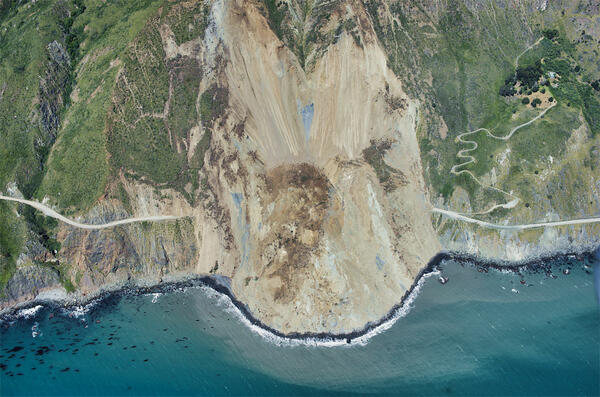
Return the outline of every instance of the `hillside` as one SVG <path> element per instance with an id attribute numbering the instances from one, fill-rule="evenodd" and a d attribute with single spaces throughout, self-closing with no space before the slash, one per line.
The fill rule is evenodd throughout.
<path id="1" fill-rule="evenodd" d="M 148 284 L 206 274 L 227 276 L 236 297 L 261 321 L 283 332 L 342 332 L 358 328 L 385 315 L 411 287 L 422 268 L 441 250 L 465 252 L 496 260 L 522 260 L 542 255 L 590 249 L 600 244 L 599 223 L 499 230 L 456 219 L 461 216 L 495 225 L 527 225 L 600 216 L 600 12 L 595 2 L 505 1 L 241 1 L 124 1 L 76 0 L 24 2 L 3 0 L 0 7 L 0 193 L 41 203 L 82 224 L 103 224 L 120 219 L 165 216 L 178 219 L 136 222 L 99 230 L 85 229 L 46 217 L 27 205 L 0 200 L 0 304 L 6 308 L 41 294 L 69 293 L 82 299 L 128 282 Z"/>

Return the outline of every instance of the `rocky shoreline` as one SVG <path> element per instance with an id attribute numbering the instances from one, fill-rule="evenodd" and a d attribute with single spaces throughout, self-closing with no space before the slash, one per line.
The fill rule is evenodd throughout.
<path id="1" fill-rule="evenodd" d="M 401 310 L 405 307 L 416 288 L 420 286 L 424 278 L 438 272 L 443 262 L 452 261 L 462 265 L 471 265 L 480 272 L 487 272 L 491 269 L 499 271 L 508 271 L 520 274 L 525 271 L 534 272 L 545 272 L 548 277 L 555 277 L 552 271 L 556 261 L 561 260 L 568 262 L 565 270 L 560 269 L 564 274 L 568 274 L 569 265 L 573 262 L 584 262 L 600 261 L 600 246 L 594 250 L 583 252 L 568 252 L 516 262 L 481 259 L 473 255 L 456 252 L 441 252 L 434 256 L 416 278 L 414 283 L 401 299 L 387 314 L 377 321 L 369 322 L 361 329 L 346 333 L 330 333 L 326 332 L 314 333 L 284 333 L 265 324 L 255 317 L 244 303 L 237 299 L 232 292 L 229 284 L 230 280 L 226 277 L 220 276 L 210 276 L 190 277 L 183 280 L 163 282 L 159 284 L 145 286 L 128 284 L 116 289 L 102 291 L 94 296 L 76 300 L 45 298 L 37 298 L 3 310 L 0 314 L 0 323 L 13 321 L 18 318 L 19 311 L 33 308 L 39 305 L 43 305 L 58 308 L 75 308 L 95 302 L 101 303 L 111 299 L 133 294 L 137 295 L 146 294 L 171 292 L 185 288 L 206 286 L 228 297 L 233 305 L 250 325 L 275 337 L 290 341 L 307 341 L 313 343 L 324 343 L 351 344 L 358 339 L 367 336 L 388 323 L 398 318 Z M 439 281 L 445 284 L 448 280 L 440 277 Z"/>

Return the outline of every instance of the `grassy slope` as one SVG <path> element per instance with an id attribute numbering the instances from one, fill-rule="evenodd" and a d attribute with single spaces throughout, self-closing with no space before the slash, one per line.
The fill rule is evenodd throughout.
<path id="1" fill-rule="evenodd" d="M 37 145 L 38 141 L 49 142 L 40 127 L 37 99 L 39 92 L 40 76 L 44 76 L 48 61 L 47 44 L 55 40 L 66 46 L 69 38 L 64 29 L 65 11 L 73 12 L 76 8 L 73 1 L 55 2 L 41 1 L 19 5 L 15 2 L 8 9 L 3 9 L 0 28 L 0 134 L 3 142 L 0 146 L 0 190 L 4 191 L 9 182 L 16 182 L 18 188 L 25 196 L 39 199 L 48 196 L 61 207 L 76 211 L 88 208 L 102 194 L 108 175 L 107 157 L 104 132 L 108 107 L 117 67 L 110 68 L 110 62 L 116 58 L 144 24 L 148 16 L 156 11 L 160 1 L 125 1 L 107 2 L 90 0 L 84 2 L 87 10 L 73 20 L 73 29 L 79 32 L 77 39 L 82 41 L 78 57 L 72 60 L 74 85 L 80 100 L 71 102 L 67 99 L 61 111 L 61 127 L 54 147 Z M 42 221 L 25 209 L 20 209 L 24 216 L 16 217 L 15 205 L 2 202 L 0 206 L 0 291 L 14 271 L 16 260 L 28 238 L 38 238 L 47 249 L 58 248 L 51 236 L 55 225 Z"/>
<path id="2" fill-rule="evenodd" d="M 504 98 L 497 93 L 504 80 L 514 72 L 514 59 L 520 52 L 542 35 L 542 29 L 558 28 L 560 32 L 559 40 L 554 44 L 547 40 L 521 58 L 520 64 L 525 65 L 545 56 L 549 61 L 544 70 L 565 69 L 565 65 L 549 59 L 553 47 L 559 47 L 559 53 L 554 58 L 568 59 L 569 64 L 560 85 L 551 91 L 561 104 L 548 112 L 544 118 L 517 132 L 509 142 L 494 140 L 480 133 L 469 138 L 478 142 L 479 148 L 473 154 L 478 161 L 465 167 L 479 176 L 487 174 L 497 163 L 498 154 L 510 146 L 512 153 L 510 164 L 513 175 L 499 184 L 505 190 L 523 191 L 524 199 L 531 200 L 547 189 L 530 177 L 549 165 L 543 162 L 551 155 L 555 160 L 564 154 L 565 144 L 572 131 L 580 126 L 580 111 L 584 117 L 590 130 L 595 134 L 597 130 L 598 96 L 587 83 L 597 77 L 582 66 L 582 71 L 578 75 L 571 72 L 578 59 L 582 59 L 580 49 L 568 39 L 566 27 L 571 28 L 569 11 L 563 16 L 560 10 L 549 9 L 544 13 L 500 2 L 481 2 L 468 9 L 460 1 L 450 1 L 440 7 L 428 7 L 427 3 L 390 2 L 390 15 L 376 1 L 366 2 L 378 37 L 388 52 L 389 64 L 404 81 L 409 94 L 423 99 L 419 141 L 427 179 L 434 194 L 440 194 L 448 200 L 458 185 L 468 191 L 472 207 L 476 209 L 487 208 L 492 201 L 505 202 L 506 198 L 482 188 L 466 175 L 454 176 L 449 173 L 452 166 L 463 161 L 456 158 L 458 151 L 469 146 L 456 143 L 455 138 L 458 134 L 481 127 L 489 128 L 497 135 L 504 135 L 513 127 L 539 111 L 521 104 L 519 98 Z M 440 116 L 448 127 L 447 139 L 442 139 L 439 133 L 440 121 L 435 115 Z M 571 213 L 567 205 L 553 197 L 556 206 L 567 214 Z M 499 211 L 494 215 L 501 218 L 504 214 Z M 592 170 L 588 166 L 582 176 Z"/>
<path id="3" fill-rule="evenodd" d="M 39 199 L 48 195 L 61 207 L 76 211 L 89 208 L 104 191 L 109 174 L 108 157 L 105 138 L 106 116 L 110 108 L 113 89 L 119 68 L 118 64 L 111 66 L 111 62 L 120 57 L 127 45 L 143 27 L 148 17 L 156 11 L 161 2 L 148 0 L 135 1 L 120 1 L 108 3 L 99 0 L 86 2 L 87 10 L 75 21 L 74 26 L 84 26 L 84 39 L 82 46 L 85 55 L 76 71 L 76 89 L 80 100 L 73 102 L 65 114 L 62 130 L 49 158 L 48 169 L 40 190 L 37 195 Z"/>
<path id="4" fill-rule="evenodd" d="M 171 3 L 158 14 L 147 20 L 146 25 L 135 38 L 132 44 L 123 54 L 123 71 L 117 82 L 114 93 L 115 100 L 110 112 L 107 133 L 107 148 L 110 154 L 110 166 L 113 171 L 124 170 L 126 176 L 148 183 L 158 188 L 173 188 L 182 193 L 190 202 L 194 202 L 196 190 L 199 184 L 198 172 L 202 164 L 204 154 L 210 142 L 210 133 L 205 133 L 192 159 L 188 162 L 186 150 L 190 128 L 200 124 L 201 119 L 206 132 L 214 119 L 204 120 L 204 113 L 213 111 L 220 113 L 224 105 L 220 102 L 227 99 L 226 90 L 213 87 L 201 95 L 197 106 L 200 82 L 203 77 L 201 65 L 194 57 L 179 56 L 174 59 L 166 59 L 161 38 L 158 29 L 161 24 L 168 24 L 175 36 L 176 43 L 203 37 L 208 21 L 209 8 L 201 3 L 187 5 Z M 166 118 L 162 114 L 169 99 L 169 89 L 172 93 Z M 202 100 L 207 94 L 210 98 L 207 104 Z"/>
<path id="5" fill-rule="evenodd" d="M 15 181 L 23 193 L 30 196 L 37 186 L 31 184 L 41 179 L 41 153 L 37 153 L 33 143 L 42 135 L 38 121 L 32 112 L 36 108 L 35 99 L 38 94 L 39 76 L 43 76 L 48 56 L 46 46 L 53 40 L 61 40 L 62 36 L 58 22 L 57 11 L 47 2 L 41 2 L 31 6 L 24 5 L 8 13 L 0 23 L 0 92 L 2 92 L 0 103 L 0 132 L 3 142 L 0 146 L 0 187 L 4 188 L 8 182 Z"/>
<path id="6" fill-rule="evenodd" d="M 0 189 L 4 190 L 8 182 L 16 182 L 17 186 L 26 197 L 31 197 L 39 185 L 44 171 L 44 165 L 47 155 L 47 148 L 36 148 L 35 141 L 45 141 L 35 111 L 39 85 L 39 77 L 44 75 L 48 57 L 46 47 L 50 41 L 62 39 L 62 33 L 58 23 L 59 19 L 58 10 L 49 2 L 39 2 L 32 5 L 27 4 L 19 7 L 12 3 L 12 8 L 4 10 L 0 23 L 0 121 Z M 17 258 L 25 244 L 28 226 L 25 218 L 15 215 L 15 205 L 2 202 L 0 206 L 0 292 L 14 271 Z"/>

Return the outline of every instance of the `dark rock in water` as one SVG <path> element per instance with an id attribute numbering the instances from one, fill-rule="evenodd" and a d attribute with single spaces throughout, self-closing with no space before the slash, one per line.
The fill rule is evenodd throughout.
<path id="1" fill-rule="evenodd" d="M 567 268 L 563 270 L 563 274 L 565 275 L 569 275 L 570 273 L 570 269 Z"/>
<path id="2" fill-rule="evenodd" d="M 17 352 L 24 349 L 23 348 L 22 346 L 16 346 L 11 349 L 7 351 L 10 353 Z"/>
<path id="3" fill-rule="evenodd" d="M 50 351 L 50 348 L 46 346 L 42 346 L 38 349 L 37 349 L 35 354 L 39 356 L 40 356 Z"/>

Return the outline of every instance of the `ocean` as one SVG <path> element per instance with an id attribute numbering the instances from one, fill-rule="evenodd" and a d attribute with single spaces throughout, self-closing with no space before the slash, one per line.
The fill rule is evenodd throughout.
<path id="1" fill-rule="evenodd" d="M 600 395 L 600 314 L 594 278 L 600 264 L 589 258 L 580 259 L 564 257 L 546 263 L 540 268 L 502 271 L 466 261 L 445 260 L 438 265 L 439 273 L 425 279 L 404 308 L 398 311 L 395 322 L 349 344 L 316 343 L 312 341 L 293 341 L 258 333 L 250 327 L 228 297 L 206 286 L 179 288 L 163 293 L 115 293 L 84 308 L 35 307 L 18 312 L 18 318 L 3 319 L 0 329 L 0 395 L 341 395 L 374 393 L 404 395 Z"/>

